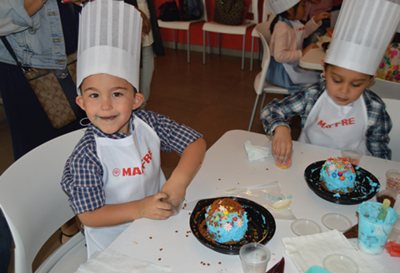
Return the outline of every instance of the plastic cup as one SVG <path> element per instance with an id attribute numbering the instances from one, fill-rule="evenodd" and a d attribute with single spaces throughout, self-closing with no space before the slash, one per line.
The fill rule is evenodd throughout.
<path id="1" fill-rule="evenodd" d="M 290 168 L 292 164 L 292 160 L 290 159 L 284 162 L 277 162 L 279 161 L 275 160 L 275 165 L 280 168 L 282 169 L 286 169 Z"/>
<path id="2" fill-rule="evenodd" d="M 393 169 L 391 169 L 386 172 L 386 188 L 389 189 L 395 190 L 399 195 L 400 193 L 400 171 Z"/>
<path id="3" fill-rule="evenodd" d="M 387 210 L 387 214 L 384 220 L 378 219 L 378 216 L 381 212 L 382 208 L 382 204 L 378 202 L 364 202 L 359 205 L 357 210 L 358 214 L 358 244 L 360 249 L 364 252 L 370 254 L 379 254 L 383 251 L 389 235 L 394 225 L 397 220 L 398 216 L 394 209 L 390 207 Z"/>
<path id="4" fill-rule="evenodd" d="M 271 251 L 263 245 L 258 243 L 249 243 L 244 245 L 240 249 L 239 254 L 242 266 L 243 272 L 246 273 L 265 273 L 269 261 L 271 257 Z"/>
<path id="5" fill-rule="evenodd" d="M 341 156 L 349 160 L 351 164 L 355 165 L 359 165 L 362 155 L 362 154 L 354 150 L 342 150 L 341 152 Z"/>

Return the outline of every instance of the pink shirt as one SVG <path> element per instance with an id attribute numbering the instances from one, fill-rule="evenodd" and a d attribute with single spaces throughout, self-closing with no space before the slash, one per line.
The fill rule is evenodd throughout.
<path id="1" fill-rule="evenodd" d="M 278 21 L 275 26 L 272 35 L 270 44 L 271 54 L 277 62 L 284 63 L 289 63 L 297 61 L 302 57 L 302 48 L 297 46 L 296 34 L 296 30 L 294 29 L 286 23 L 281 21 Z M 304 26 L 304 34 L 303 38 L 306 38 L 318 28 L 320 24 L 315 23 L 314 20 L 309 20 Z"/>

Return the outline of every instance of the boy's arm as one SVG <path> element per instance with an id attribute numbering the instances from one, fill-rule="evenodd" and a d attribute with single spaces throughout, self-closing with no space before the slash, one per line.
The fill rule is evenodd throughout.
<path id="1" fill-rule="evenodd" d="M 126 223 L 140 218 L 159 219 L 166 219 L 174 214 L 171 204 L 163 201 L 168 197 L 167 194 L 161 192 L 154 195 L 146 197 L 142 199 L 124 203 L 116 204 L 107 204 L 92 211 L 89 211 L 78 214 L 79 218 L 83 225 L 94 227 L 102 227 L 116 225 Z"/>
<path id="2" fill-rule="evenodd" d="M 203 161 L 206 149 L 206 141 L 202 138 L 200 138 L 188 145 L 183 152 L 178 163 L 176 167 L 173 171 L 171 175 L 164 185 L 161 190 L 164 194 L 165 192 L 168 196 L 168 200 L 174 207 L 178 207 L 184 199 L 187 188 L 195 175 L 199 169 Z"/>
<path id="3" fill-rule="evenodd" d="M 276 127 L 280 126 L 284 126 L 289 127 L 289 120 L 293 117 L 297 115 L 301 115 L 305 110 L 306 104 L 307 102 L 305 97 L 307 90 L 303 91 L 300 91 L 281 100 L 275 99 L 263 108 L 260 115 L 264 129 L 267 135 L 272 135 Z"/>
<path id="4" fill-rule="evenodd" d="M 368 114 L 370 121 L 371 115 L 374 119 L 373 125 L 369 125 L 367 132 L 367 148 L 370 153 L 374 156 L 386 159 L 391 159 L 391 151 L 388 145 L 390 140 L 389 138 L 389 134 L 392 128 L 392 122 L 388 114 L 382 105 L 381 106 L 380 111 L 370 110 Z"/>

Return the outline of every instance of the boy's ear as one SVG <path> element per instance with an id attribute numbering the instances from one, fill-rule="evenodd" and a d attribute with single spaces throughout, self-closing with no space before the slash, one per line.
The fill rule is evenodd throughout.
<path id="1" fill-rule="evenodd" d="M 135 94 L 134 101 L 132 107 L 133 110 L 137 109 L 142 106 L 142 103 L 143 105 L 145 99 L 143 94 L 139 92 L 136 92 Z"/>
<path id="2" fill-rule="evenodd" d="M 85 111 L 85 109 L 83 101 L 83 97 L 80 95 L 78 95 L 75 100 L 77 105 L 83 110 Z"/>

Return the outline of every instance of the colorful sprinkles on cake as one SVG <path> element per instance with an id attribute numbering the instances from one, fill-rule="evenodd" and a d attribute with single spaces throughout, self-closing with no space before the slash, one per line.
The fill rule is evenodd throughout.
<path id="1" fill-rule="evenodd" d="M 353 166 L 348 159 L 340 157 L 336 158 L 330 156 L 325 162 L 321 169 L 320 174 L 322 184 L 323 183 L 327 190 L 336 193 L 348 193 L 354 190 L 356 175 L 355 171 Z"/>
<path id="2" fill-rule="evenodd" d="M 247 214 L 240 204 L 232 199 L 228 198 L 224 198 L 215 200 L 207 209 L 207 213 L 205 214 L 205 218 L 208 232 L 215 241 L 219 243 L 236 242 L 241 240 L 244 236 L 246 232 L 248 227 L 248 223 Z"/>

